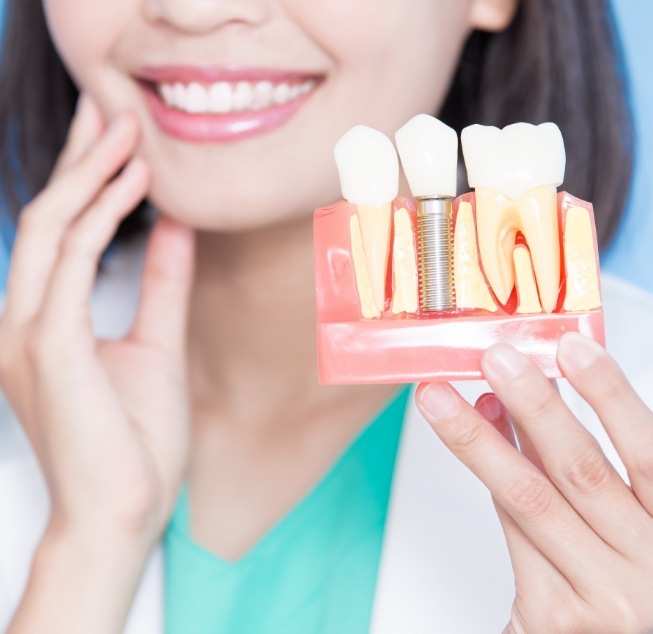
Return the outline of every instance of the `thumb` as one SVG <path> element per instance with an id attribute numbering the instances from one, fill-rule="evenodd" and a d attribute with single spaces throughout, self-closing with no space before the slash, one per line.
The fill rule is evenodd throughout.
<path id="1" fill-rule="evenodd" d="M 142 276 L 141 297 L 134 322 L 128 338 L 135 342 L 164 349 L 180 357 L 184 356 L 189 308 L 190 292 L 193 280 L 194 264 L 194 230 L 188 226 L 166 217 L 160 217 L 156 222 L 149 239 Z"/>

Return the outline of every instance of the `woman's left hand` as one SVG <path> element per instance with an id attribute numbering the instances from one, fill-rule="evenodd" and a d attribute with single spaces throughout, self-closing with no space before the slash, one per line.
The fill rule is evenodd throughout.
<path id="1" fill-rule="evenodd" d="M 565 405 L 552 383 L 522 355 L 504 344 L 488 349 L 482 361 L 483 373 L 497 396 L 484 394 L 473 409 L 448 384 L 423 384 L 416 395 L 420 409 L 442 441 L 490 490 L 506 537 L 516 581 L 516 594 L 510 620 L 503 634 L 592 633 L 644 634 L 653 630 L 653 414 L 634 391 L 615 362 L 596 342 L 574 333 L 565 335 L 559 345 L 558 362 L 565 376 L 598 415 L 626 467 L 631 487 L 623 481 L 593 438 Z M 515 433 L 522 451 L 516 450 Z"/>

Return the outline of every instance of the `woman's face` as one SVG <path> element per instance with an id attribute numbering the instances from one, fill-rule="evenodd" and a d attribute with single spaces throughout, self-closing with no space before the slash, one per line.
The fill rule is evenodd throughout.
<path id="1" fill-rule="evenodd" d="M 43 0 L 54 42 L 77 84 L 92 95 L 109 118 L 127 110 L 138 114 L 144 133 L 139 153 L 152 165 L 153 181 L 150 199 L 160 210 L 198 228 L 212 230 L 242 230 L 286 221 L 310 214 L 314 208 L 341 198 L 331 149 L 340 135 L 355 124 L 364 123 L 390 134 L 418 112 L 436 112 L 445 94 L 465 38 L 472 27 L 483 27 L 474 16 L 496 16 L 511 3 L 503 0 L 217 0 Z"/>

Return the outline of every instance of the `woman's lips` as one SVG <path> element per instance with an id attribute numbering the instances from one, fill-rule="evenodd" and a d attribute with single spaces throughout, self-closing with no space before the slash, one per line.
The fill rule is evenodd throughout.
<path id="1" fill-rule="evenodd" d="M 234 141 L 270 131 L 284 124 L 296 114 L 311 96 L 322 78 L 314 74 L 260 69 L 198 68 L 178 66 L 144 68 L 138 75 L 155 120 L 164 132 L 183 140 L 199 142 L 225 142 Z"/>

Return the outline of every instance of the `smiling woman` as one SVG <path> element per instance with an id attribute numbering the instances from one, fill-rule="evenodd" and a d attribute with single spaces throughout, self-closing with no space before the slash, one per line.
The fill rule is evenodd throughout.
<path id="1" fill-rule="evenodd" d="M 361 121 L 390 135 L 417 112 L 436 113 L 458 130 L 470 123 L 557 122 L 569 148 L 566 188 L 596 204 L 600 239 L 605 244 L 618 222 L 630 175 L 630 130 L 609 10 L 594 0 L 378 0 L 169 0 L 10 0 L 0 79 L 0 181 L 18 225 L 4 312 L 0 317 L 0 384 L 10 407 L 1 409 L 0 481 L 0 588 L 1 623 L 12 634 L 35 632 L 136 632 L 168 631 L 345 634 L 497 631 L 506 621 L 514 594 L 509 556 L 518 575 L 517 607 L 531 620 L 520 631 L 541 633 L 554 597 L 567 607 L 559 617 L 594 629 L 596 615 L 574 609 L 591 603 L 604 618 L 627 603 L 637 623 L 650 623 L 646 606 L 633 591 L 651 578 L 645 562 L 612 557 L 613 566 L 588 568 L 608 547 L 595 548 L 604 527 L 581 528 L 588 513 L 557 472 L 584 458 L 565 442 L 571 435 L 593 446 L 541 375 L 503 347 L 487 354 L 484 372 L 523 428 L 553 430 L 518 452 L 494 432 L 512 427 L 504 410 L 487 396 L 474 411 L 447 388 L 421 388 L 418 401 L 433 428 L 503 505 L 497 510 L 511 550 L 508 554 L 489 498 L 450 462 L 407 397 L 393 385 L 321 386 L 317 381 L 311 212 L 339 195 L 331 148 L 344 131 Z M 649 416 L 604 354 L 572 340 L 560 360 L 582 392 L 586 375 L 569 358 L 596 368 L 603 386 L 620 386 L 609 398 L 635 426 L 616 438 L 628 454 Z M 620 349 L 636 375 L 651 359 L 632 355 L 645 304 L 607 286 L 604 300 L 629 324 Z M 96 283 L 97 263 L 122 223 L 122 235 L 138 233 L 128 218 L 145 220 L 143 200 L 159 214 L 147 238 L 121 244 Z M 551 546 L 551 529 L 570 518 L 584 540 L 577 559 L 553 575 L 561 551 Z M 621 580 L 621 604 L 597 593 L 587 603 L 578 569 Z M 542 521 L 526 525 L 530 492 L 547 492 L 557 505 Z M 623 485 L 617 489 L 640 535 L 649 536 L 646 514 Z M 593 391 L 585 392 L 611 430 L 617 417 Z M 599 494 L 591 501 L 604 519 L 604 501 Z M 492 456 L 472 441 L 487 437 Z M 555 444 L 570 451 L 555 463 Z M 565 394 L 575 414 L 581 411 L 572 394 Z"/>

